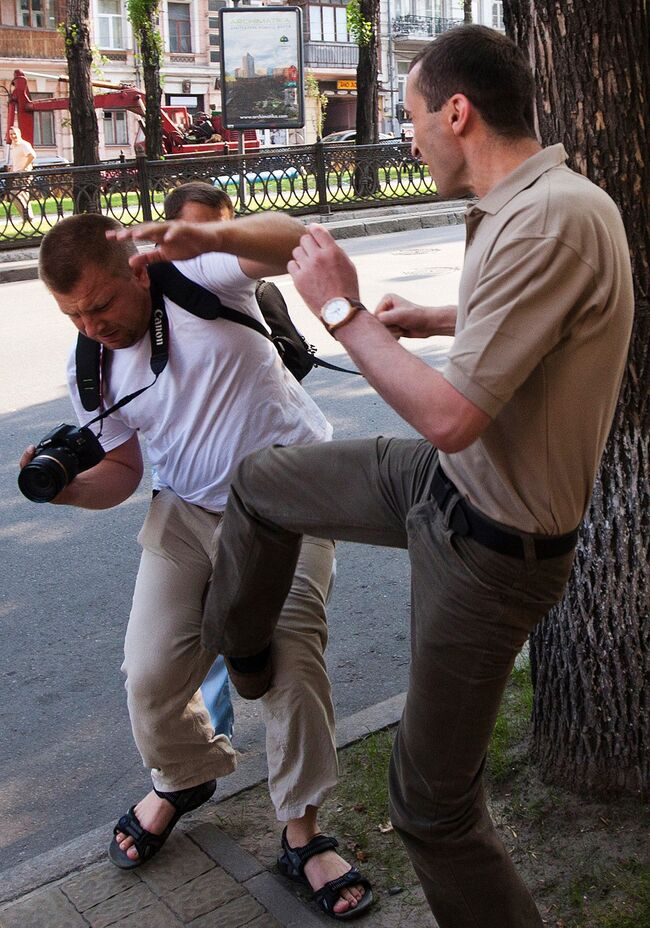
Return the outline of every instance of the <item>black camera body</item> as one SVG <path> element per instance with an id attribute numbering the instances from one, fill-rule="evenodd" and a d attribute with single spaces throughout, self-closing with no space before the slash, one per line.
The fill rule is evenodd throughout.
<path id="1" fill-rule="evenodd" d="M 41 503 L 51 501 L 80 473 L 93 467 L 104 458 L 105 453 L 98 439 L 89 428 L 61 424 L 45 436 L 37 445 L 34 458 L 19 472 L 18 483 L 21 492 L 32 501 Z"/>

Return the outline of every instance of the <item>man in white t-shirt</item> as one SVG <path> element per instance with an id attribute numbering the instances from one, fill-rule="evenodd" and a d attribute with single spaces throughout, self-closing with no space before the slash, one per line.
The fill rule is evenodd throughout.
<path id="1" fill-rule="evenodd" d="M 36 153 L 32 145 L 22 138 L 21 130 L 17 126 L 13 126 L 9 129 L 11 166 L 11 171 L 19 173 L 32 171 Z M 28 184 L 23 184 L 20 189 L 15 192 L 14 198 L 20 205 L 24 220 L 30 220 L 34 218 L 30 201 Z"/>
<path id="2" fill-rule="evenodd" d="M 101 421 L 100 441 L 106 455 L 97 465 L 79 474 L 51 502 L 93 509 L 111 508 L 127 499 L 137 488 L 143 471 L 138 432 L 147 440 L 147 454 L 155 470 L 154 498 L 139 538 L 143 551 L 125 643 L 124 671 L 134 738 L 145 764 L 151 771 L 154 790 L 118 821 L 109 850 L 111 861 L 125 870 L 141 865 L 160 849 L 181 814 L 198 807 L 213 794 L 217 779 L 233 771 L 236 758 L 227 736 L 214 734 L 199 688 L 216 655 L 200 644 L 202 610 L 232 473 L 247 453 L 272 445 L 304 445 L 330 440 L 332 427 L 282 362 L 272 342 L 260 333 L 226 319 L 203 320 L 165 297 L 163 311 L 168 323 L 168 361 L 154 384 L 150 365 L 159 305 L 152 300 L 148 268 L 129 264 L 136 250 L 130 241 L 117 241 L 121 226 L 110 218 L 88 213 L 63 220 L 44 238 L 39 255 L 40 275 L 62 311 L 82 333 L 111 351 L 100 409 L 106 410 L 125 395 L 152 386 Z M 369 882 L 334 852 L 335 841 L 319 834 L 316 812 L 337 779 L 333 706 L 323 655 L 327 635 L 325 603 L 332 568 L 333 542 L 305 536 L 292 587 L 269 662 L 273 675 L 264 699 L 270 791 L 279 819 L 287 823 L 281 840 L 286 873 L 305 877 L 323 910 L 336 917 L 360 913 L 373 901 Z M 224 305 L 263 321 L 254 296 L 257 278 L 283 272 L 303 229 L 300 222 L 271 212 L 263 216 L 201 225 L 171 223 L 168 235 L 183 234 L 203 255 L 174 263 L 186 277 L 217 295 Z M 90 420 L 79 399 L 74 352 L 68 370 L 70 395 L 81 424 Z M 260 674 L 243 660 L 230 671 L 256 679 Z M 33 445 L 21 457 L 21 468 L 33 460 Z"/>

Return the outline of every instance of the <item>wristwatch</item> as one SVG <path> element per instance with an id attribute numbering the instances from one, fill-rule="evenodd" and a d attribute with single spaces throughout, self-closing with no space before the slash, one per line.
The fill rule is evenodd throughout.
<path id="1" fill-rule="evenodd" d="M 351 320 L 359 310 L 365 310 L 365 306 L 360 301 L 346 298 L 347 297 L 336 297 L 326 302 L 321 309 L 320 314 L 321 320 L 330 333 L 331 333 Z"/>

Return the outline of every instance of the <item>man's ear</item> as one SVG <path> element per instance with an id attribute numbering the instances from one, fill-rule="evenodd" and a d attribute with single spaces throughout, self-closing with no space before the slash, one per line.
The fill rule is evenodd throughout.
<path id="1" fill-rule="evenodd" d="M 132 268 L 133 274 L 136 281 L 144 290 L 150 290 L 150 280 L 146 263 Z"/>
<path id="2" fill-rule="evenodd" d="M 458 93 L 452 96 L 447 102 L 449 123 L 453 132 L 457 136 L 463 135 L 466 130 L 473 111 L 473 106 L 470 100 L 463 94 Z"/>

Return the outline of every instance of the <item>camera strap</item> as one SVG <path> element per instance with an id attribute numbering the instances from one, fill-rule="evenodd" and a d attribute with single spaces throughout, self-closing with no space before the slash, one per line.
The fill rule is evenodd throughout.
<path id="1" fill-rule="evenodd" d="M 150 367 L 155 380 L 138 390 L 123 397 L 108 409 L 102 412 L 87 423 L 86 427 L 99 422 L 130 402 L 154 385 L 167 364 L 169 355 L 169 326 L 162 291 L 152 285 L 151 289 L 152 303 L 152 311 L 149 330 L 151 349 Z M 97 405 L 101 406 L 103 398 L 103 376 L 105 364 L 105 352 L 104 347 L 100 345 L 99 364 L 100 375 L 99 382 L 99 393 Z M 79 339 L 86 339 L 91 345 L 95 359 L 97 342 L 80 335 Z M 83 351 L 78 340 L 76 356 L 77 364 L 84 360 L 79 358 Z M 79 382 L 84 383 L 83 376 Z"/>

